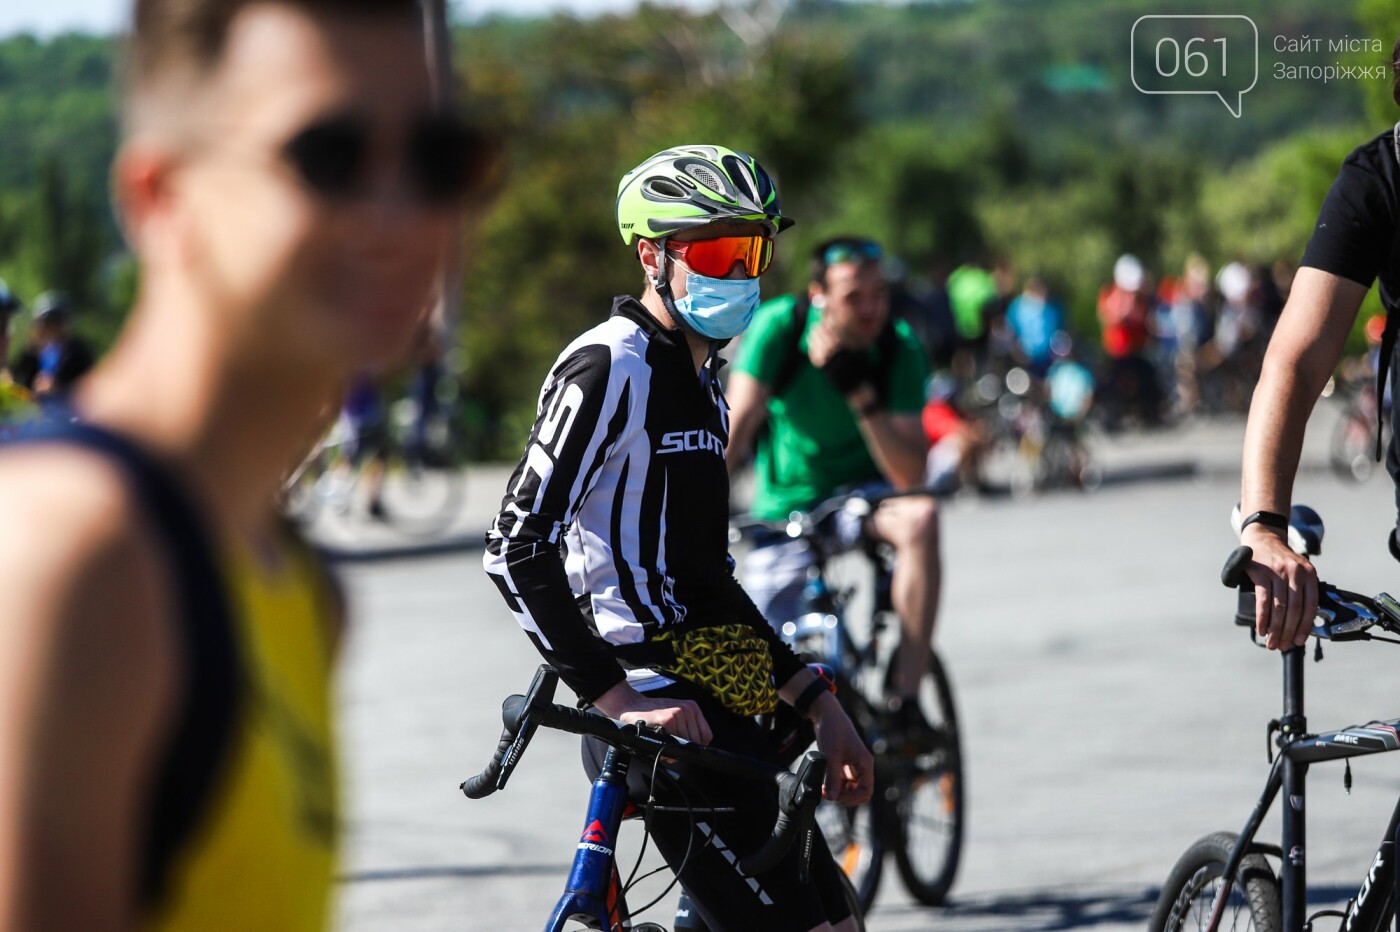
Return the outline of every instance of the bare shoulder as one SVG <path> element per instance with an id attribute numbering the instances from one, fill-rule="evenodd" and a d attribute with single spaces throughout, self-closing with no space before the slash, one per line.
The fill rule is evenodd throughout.
<path id="1" fill-rule="evenodd" d="M 35 675 L 45 669 L 64 680 L 71 676 L 92 677 L 92 688 L 113 690 L 132 700 L 162 693 L 174 680 L 171 582 L 158 549 L 158 541 L 118 469 L 99 456 L 68 447 L 37 447 L 8 450 L 0 458 L 0 594 L 0 656 L 26 657 Z M 43 685 L 31 676 L 21 680 L 42 691 Z"/>
<path id="2" fill-rule="evenodd" d="M 181 671 L 169 579 L 154 535 L 116 468 L 96 455 L 60 446 L 7 449 L 0 457 L 0 927 L 118 928 L 119 910 L 134 901 L 139 859 L 131 854 L 145 847 L 152 778 L 178 713 Z"/>

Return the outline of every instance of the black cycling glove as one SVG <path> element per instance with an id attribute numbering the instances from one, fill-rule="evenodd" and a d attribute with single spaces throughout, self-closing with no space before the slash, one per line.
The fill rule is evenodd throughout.
<path id="1" fill-rule="evenodd" d="M 842 348 L 832 354 L 820 370 L 830 383 L 844 396 L 850 395 L 861 387 L 873 384 L 873 374 L 868 357 L 863 353 L 847 348 Z"/>

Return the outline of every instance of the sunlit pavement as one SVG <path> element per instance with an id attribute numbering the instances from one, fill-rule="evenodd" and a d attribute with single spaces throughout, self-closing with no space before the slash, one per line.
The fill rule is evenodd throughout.
<path id="1" fill-rule="evenodd" d="M 1240 425 L 1217 423 L 1182 433 L 1137 439 L 1140 448 L 1156 443 L 1154 457 L 1198 464 L 1182 477 L 1110 483 L 1094 494 L 1062 493 L 1029 500 L 958 498 L 944 512 L 945 593 L 937 640 L 953 672 L 965 730 L 970 810 L 962 870 L 946 908 L 917 909 L 903 892 L 891 862 L 868 927 L 875 930 L 1141 929 L 1171 864 L 1197 836 L 1241 826 L 1266 776 L 1264 725 L 1279 713 L 1279 663 L 1230 624 L 1234 598 L 1217 583 L 1220 565 L 1233 543 L 1225 515 L 1236 498 Z M 347 857 L 338 928 L 349 930 L 527 930 L 540 928 L 560 891 L 582 822 L 587 789 L 578 764 L 576 738 L 540 732 L 507 790 L 486 801 L 466 801 L 456 785 L 483 765 L 496 744 L 501 698 L 525 687 L 538 660 L 479 568 L 479 552 L 468 549 L 434 556 L 346 563 L 342 567 L 358 607 L 341 686 L 347 778 Z M 1354 761 L 1355 789 L 1345 796 L 1340 768 L 1314 766 L 1310 781 L 1310 871 L 1325 900 L 1343 899 L 1365 870 L 1400 786 L 1400 757 Z M 1384 550 L 1394 499 L 1383 475 L 1363 485 L 1344 484 L 1321 467 L 1327 431 L 1315 429 L 1296 497 L 1317 507 L 1329 525 L 1319 568 L 1324 578 L 1365 591 L 1400 588 L 1400 572 Z M 1309 664 L 1309 713 L 1314 728 L 1400 714 L 1400 655 L 1385 645 L 1335 645 L 1322 665 Z M 635 853 L 641 831 L 629 823 L 620 848 Z M 662 890 L 655 877 L 640 890 L 644 901 Z M 671 925 L 665 909 L 642 917 Z"/>

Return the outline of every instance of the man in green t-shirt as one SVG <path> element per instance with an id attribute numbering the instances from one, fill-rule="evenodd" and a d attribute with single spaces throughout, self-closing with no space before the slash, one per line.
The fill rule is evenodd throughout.
<path id="1" fill-rule="evenodd" d="M 780 521 L 796 510 L 807 511 L 841 490 L 907 490 L 923 486 L 927 447 L 920 420 L 927 369 L 922 348 L 905 323 L 891 320 L 879 246 L 868 240 L 846 237 L 822 243 L 813 253 L 808 294 L 774 299 L 761 307 L 740 345 L 727 396 L 731 407 L 728 458 L 731 473 L 745 460 L 757 440 L 755 517 Z M 929 665 L 928 650 L 936 616 L 941 572 L 937 505 L 932 495 L 888 499 L 858 526 L 837 533 L 848 547 L 865 535 L 890 543 L 897 554 L 891 595 L 903 629 L 891 703 L 916 716 L 918 686 Z M 755 551 L 745 565 L 745 588 L 775 626 L 795 615 L 806 573 L 807 553 L 780 546 Z"/>

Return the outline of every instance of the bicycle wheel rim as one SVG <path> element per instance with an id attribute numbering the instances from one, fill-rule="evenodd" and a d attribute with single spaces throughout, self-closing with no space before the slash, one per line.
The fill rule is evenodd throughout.
<path id="1" fill-rule="evenodd" d="M 958 868 L 965 829 L 965 782 L 957 716 L 949 678 L 938 654 L 931 651 L 929 672 L 921 685 L 919 702 L 925 718 L 941 737 L 935 748 L 908 758 L 897 758 L 893 761 L 894 821 L 897 833 L 895 855 L 901 878 L 910 894 L 926 905 L 942 903 L 950 890 Z"/>
<path id="2" fill-rule="evenodd" d="M 1215 899 L 1222 884 L 1223 864 L 1207 864 L 1199 868 L 1187 882 L 1169 914 L 1166 929 L 1172 932 L 1200 932 L 1208 927 Z M 1254 918 L 1241 884 L 1233 885 L 1218 932 L 1259 932 L 1259 927 Z"/>
<path id="3" fill-rule="evenodd" d="M 400 532 L 416 536 L 433 536 L 446 530 L 458 517 L 465 495 L 465 477 L 458 468 L 426 466 L 405 458 L 396 458 L 385 477 L 382 495 L 382 505 L 388 521 Z"/>

